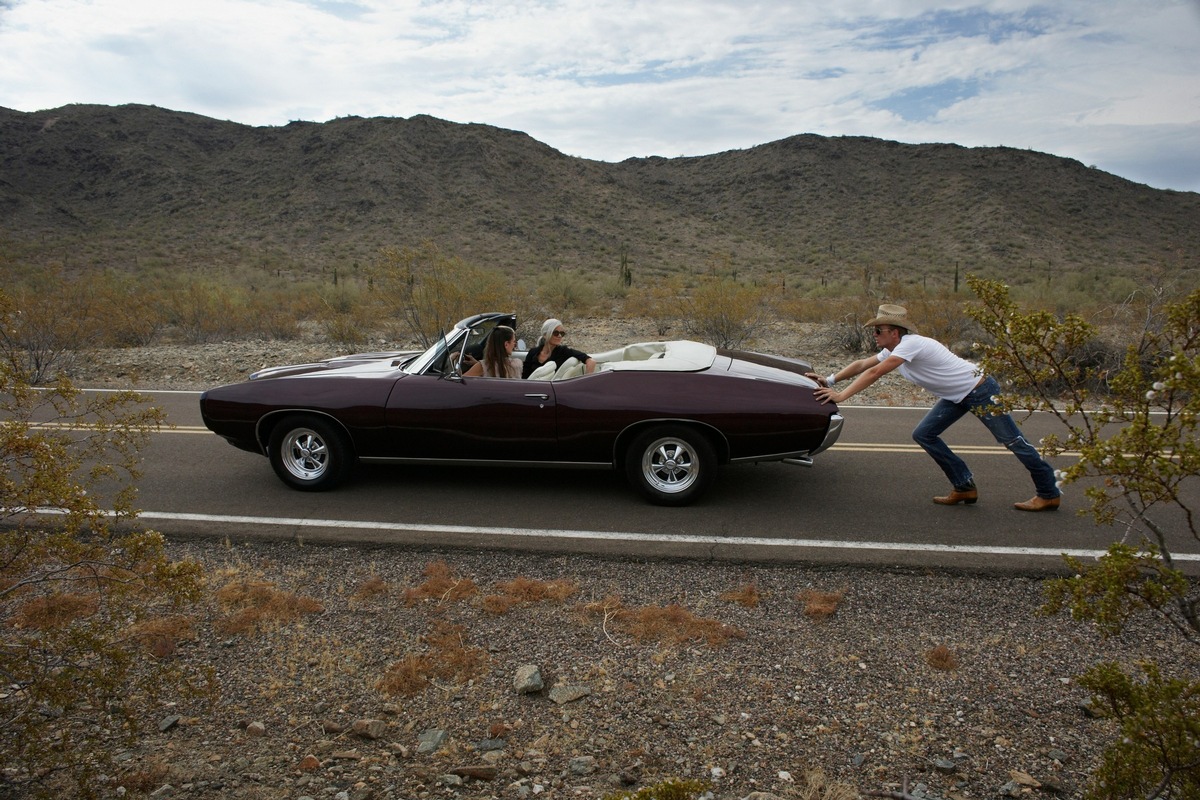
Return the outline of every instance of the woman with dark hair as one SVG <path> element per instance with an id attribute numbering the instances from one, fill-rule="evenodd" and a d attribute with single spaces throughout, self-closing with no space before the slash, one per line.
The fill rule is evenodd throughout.
<path id="1" fill-rule="evenodd" d="M 530 374 L 548 362 L 553 360 L 560 368 L 567 359 L 574 357 L 583 365 L 585 374 L 594 373 L 597 364 L 588 354 L 566 346 L 563 341 L 566 334 L 559 319 L 550 318 L 544 322 L 536 347 L 530 350 L 525 359 L 522 374 L 522 378 L 528 378 Z"/>
<path id="2" fill-rule="evenodd" d="M 516 340 L 515 331 L 510 327 L 499 325 L 493 329 L 487 340 L 482 359 L 475 364 L 463 375 L 520 379 L 522 366 L 519 360 L 512 355 Z"/>

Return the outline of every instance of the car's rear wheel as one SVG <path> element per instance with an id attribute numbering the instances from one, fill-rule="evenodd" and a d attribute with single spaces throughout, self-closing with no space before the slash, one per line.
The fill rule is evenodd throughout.
<path id="1" fill-rule="evenodd" d="M 650 501 L 659 505 L 680 506 L 691 503 L 707 491 L 715 478 L 717 461 L 714 449 L 706 437 L 699 431 L 680 425 L 655 427 L 635 439 L 626 456 L 626 474 L 631 483 Z"/>
<path id="2" fill-rule="evenodd" d="M 321 491 L 331 489 L 342 481 L 353 466 L 354 456 L 352 447 L 343 431 L 331 422 L 314 416 L 294 415 L 281 420 L 273 429 L 269 445 L 269 456 L 273 468 L 282 481 L 290 487 L 305 491 Z"/>

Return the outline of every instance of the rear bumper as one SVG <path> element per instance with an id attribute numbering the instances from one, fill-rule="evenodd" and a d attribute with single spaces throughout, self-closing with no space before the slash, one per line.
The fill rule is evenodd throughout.
<path id="1" fill-rule="evenodd" d="M 834 413 L 830 418 L 830 423 L 822 443 L 807 455 L 812 456 L 818 454 L 826 450 L 836 443 L 841 434 L 844 422 L 844 418 L 838 413 Z"/>

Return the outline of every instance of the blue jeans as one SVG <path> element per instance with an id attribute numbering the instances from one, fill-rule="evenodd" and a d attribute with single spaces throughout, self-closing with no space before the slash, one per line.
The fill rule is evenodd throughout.
<path id="1" fill-rule="evenodd" d="M 958 403 L 941 398 L 913 431 L 912 437 L 934 460 L 943 471 L 954 487 L 963 487 L 972 482 L 973 477 L 965 462 L 950 449 L 940 437 L 943 432 L 969 412 L 974 413 L 989 430 L 997 441 L 1011 451 L 1030 472 L 1039 497 L 1048 499 L 1058 497 L 1061 493 L 1056 486 L 1054 470 L 1026 439 L 1010 415 L 1006 413 L 993 413 L 989 410 L 995 406 L 992 398 L 1001 391 L 995 379 L 989 376 Z"/>

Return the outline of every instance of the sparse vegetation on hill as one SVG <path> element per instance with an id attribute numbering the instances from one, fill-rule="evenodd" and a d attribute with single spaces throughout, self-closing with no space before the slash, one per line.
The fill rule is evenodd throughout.
<path id="1" fill-rule="evenodd" d="M 627 278 L 633 287 L 647 287 L 667 276 L 707 274 L 819 295 L 951 288 L 957 270 L 1043 290 L 1116 300 L 1157 272 L 1193 277 L 1200 262 L 1200 195 L 1141 186 L 1065 158 L 1009 148 L 966 148 L 948 144 L 910 145 L 867 138 L 800 135 L 745 150 L 688 158 L 639 158 L 614 164 L 569 157 L 518 132 L 430 118 L 354 118 L 262 129 L 149 106 L 74 106 L 29 113 L 0 109 L 0 253 L 9 265 L 61 265 L 71 273 L 101 267 L 160 277 L 192 272 L 217 281 L 232 276 L 324 282 L 356 276 L 386 247 L 410 248 L 427 241 L 479 268 L 493 269 L 528 286 L 557 269 L 598 288 Z"/>

